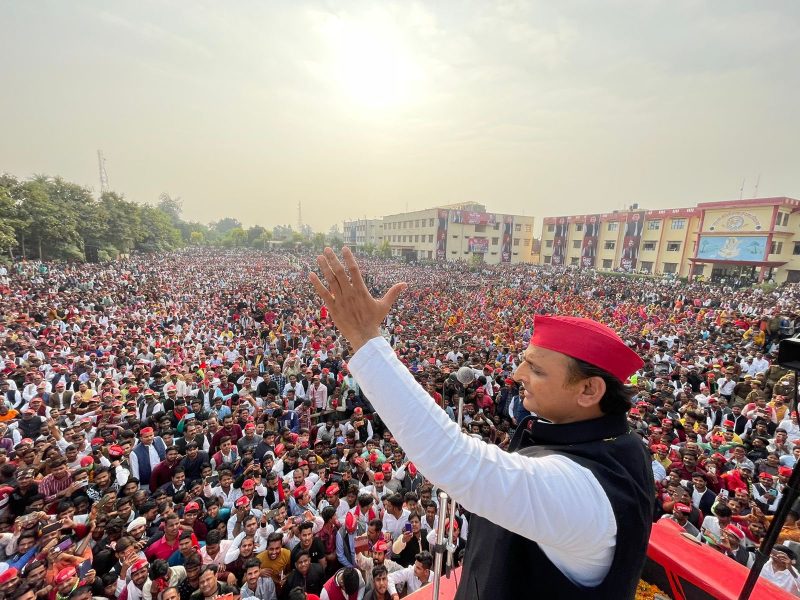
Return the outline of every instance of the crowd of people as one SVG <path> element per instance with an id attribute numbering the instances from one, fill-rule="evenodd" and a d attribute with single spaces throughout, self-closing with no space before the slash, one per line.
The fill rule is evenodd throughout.
<path id="1" fill-rule="evenodd" d="M 350 351 L 308 283 L 308 273 L 316 267 L 313 256 L 293 253 L 194 249 L 170 254 L 139 256 L 101 265 L 19 262 L 0 270 L 0 599 L 198 600 L 219 598 L 298 599 L 395 599 L 431 582 L 438 510 L 437 488 L 408 460 L 348 370 Z M 534 314 L 562 314 L 593 318 L 612 327 L 646 362 L 629 383 L 637 389 L 628 421 L 652 456 L 657 518 L 668 520 L 745 566 L 770 524 L 800 450 L 800 426 L 793 406 L 795 375 L 776 364 L 777 344 L 798 329 L 799 287 L 735 289 L 712 283 L 606 275 L 587 270 L 526 265 L 470 266 L 460 263 L 415 265 L 364 256 L 362 268 L 369 286 L 377 294 L 399 280 L 410 284 L 380 330 L 411 372 L 452 419 L 463 396 L 465 432 L 504 449 L 526 412 L 513 373 L 531 336 Z M 800 543 L 800 507 L 794 506 L 763 576 L 800 596 L 794 542 Z M 457 566 L 469 541 L 469 513 L 459 509 L 453 520 L 452 563 Z M 454 375 L 464 365 L 475 370 L 475 382 L 464 387 Z"/>

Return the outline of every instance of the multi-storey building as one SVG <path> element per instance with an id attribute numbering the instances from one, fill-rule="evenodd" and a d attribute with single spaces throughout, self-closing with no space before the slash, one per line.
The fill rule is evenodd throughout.
<path id="1" fill-rule="evenodd" d="M 601 270 L 617 270 L 653 273 L 672 273 L 678 276 L 747 281 L 800 281 L 800 234 L 800 201 L 783 197 L 721 202 L 706 202 L 690 208 L 642 210 L 635 204 L 628 210 L 590 215 L 548 217 L 543 220 L 540 260 L 542 264 L 570 265 Z"/>
<path id="2" fill-rule="evenodd" d="M 344 240 L 346 244 L 356 247 L 361 247 L 367 245 L 377 246 L 380 242 L 382 238 L 378 237 L 382 235 L 382 223 L 381 219 L 365 219 L 367 218 L 350 221 L 343 221 Z"/>
<path id="3" fill-rule="evenodd" d="M 377 224 L 374 242 L 367 234 L 370 225 L 364 221 L 348 221 L 344 222 L 345 242 L 354 239 L 357 246 L 371 243 L 378 247 L 386 243 L 393 255 L 412 260 L 463 260 L 484 262 L 489 264 L 506 263 L 533 262 L 534 217 L 530 216 L 499 214 L 487 212 L 484 205 L 473 203 L 465 203 L 438 207 L 384 216 Z M 359 242 L 361 234 L 360 226 L 364 228 L 364 242 Z"/>

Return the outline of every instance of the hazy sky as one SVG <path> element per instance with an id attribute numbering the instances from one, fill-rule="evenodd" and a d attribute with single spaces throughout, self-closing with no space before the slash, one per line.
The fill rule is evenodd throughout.
<path id="1" fill-rule="evenodd" d="M 104 150 L 111 186 L 133 200 L 155 202 L 162 190 L 183 198 L 186 218 L 206 222 L 230 215 L 249 225 L 297 224 L 297 201 L 302 201 L 304 221 L 320 231 L 347 217 L 374 216 L 462 201 L 479 201 L 493 211 L 545 215 L 612 210 L 636 202 L 649 208 L 693 205 L 697 202 L 738 198 L 743 177 L 748 198 L 760 173 L 759 196 L 800 195 L 800 2 L 651 0 L 386 2 L 219 1 L 209 2 L 0 0 L 0 170 L 23 176 L 48 172 L 99 189 L 96 150 Z"/>

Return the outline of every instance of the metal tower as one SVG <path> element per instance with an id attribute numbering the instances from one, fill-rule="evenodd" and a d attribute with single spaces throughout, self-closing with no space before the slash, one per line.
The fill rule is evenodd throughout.
<path id="1" fill-rule="evenodd" d="M 107 171 L 105 166 L 106 160 L 103 154 L 101 149 L 97 151 L 98 158 L 99 176 L 100 180 L 101 194 L 110 191 Z"/>
<path id="2" fill-rule="evenodd" d="M 301 201 L 298 201 L 297 210 L 297 219 L 298 232 L 302 232 L 303 228 L 303 224 L 301 206 Z"/>

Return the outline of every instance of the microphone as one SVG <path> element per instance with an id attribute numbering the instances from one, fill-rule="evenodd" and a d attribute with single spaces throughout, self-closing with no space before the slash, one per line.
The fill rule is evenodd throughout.
<path id="1" fill-rule="evenodd" d="M 462 366 L 464 367 L 459 368 L 456 375 L 457 380 L 463 385 L 467 386 L 472 383 L 475 379 L 475 375 L 473 369 L 467 366 Z"/>

